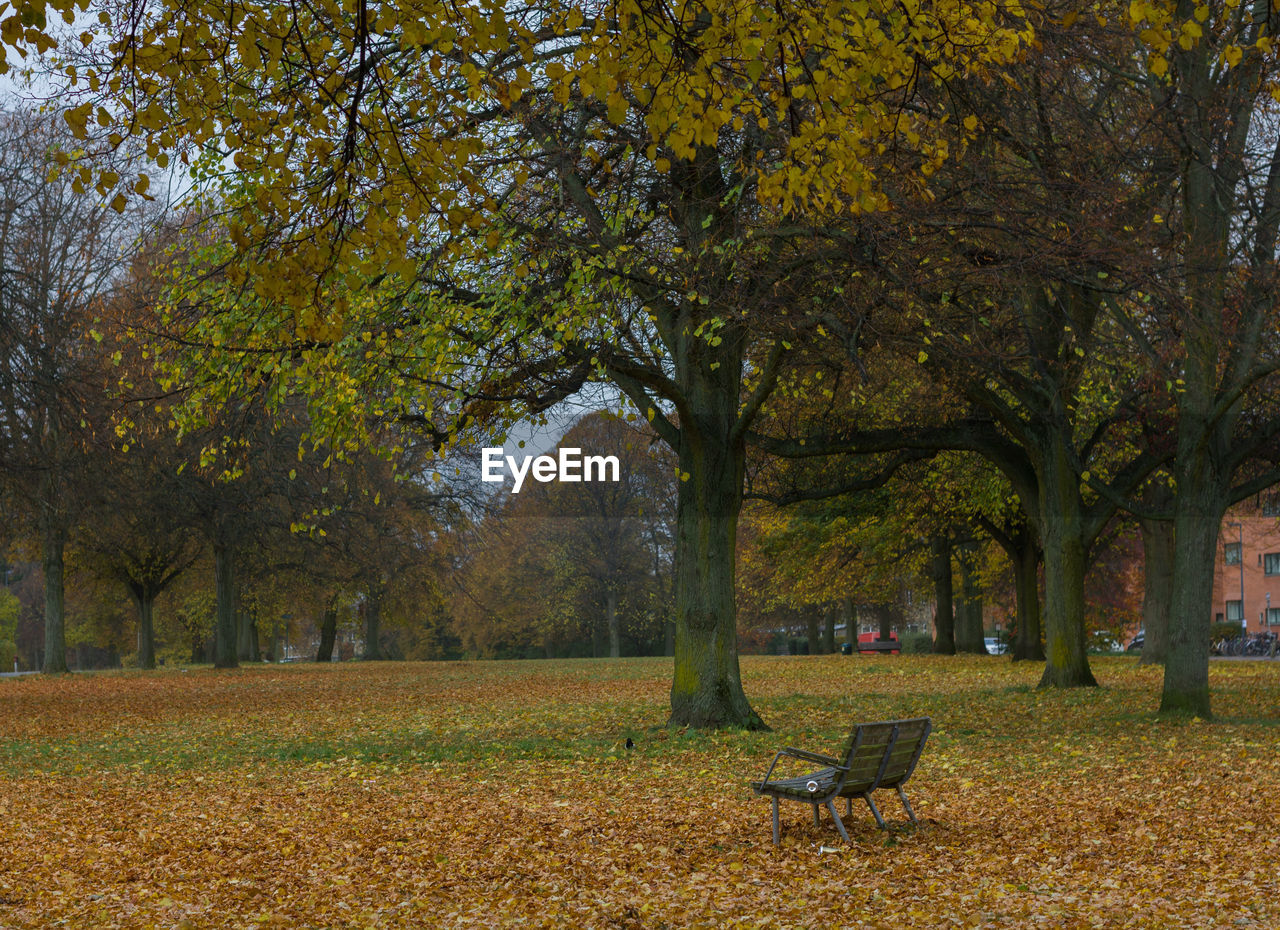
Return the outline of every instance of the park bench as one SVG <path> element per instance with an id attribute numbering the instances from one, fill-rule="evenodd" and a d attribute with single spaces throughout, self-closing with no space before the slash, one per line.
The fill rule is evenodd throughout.
<path id="1" fill-rule="evenodd" d="M 878 639 L 869 641 L 859 641 L 857 645 L 857 651 L 861 653 L 888 653 L 893 654 L 900 653 L 901 647 L 900 641 L 896 640 L 881 640 Z"/>
<path id="2" fill-rule="evenodd" d="M 847 815 L 852 815 L 852 799 L 859 796 L 866 801 L 880 828 L 887 827 L 871 795 L 877 789 L 895 789 L 912 824 L 918 822 L 902 789 L 913 772 L 931 729 L 929 717 L 857 725 L 844 748 L 836 757 L 785 747 L 777 752 L 763 780 L 750 784 L 755 793 L 772 798 L 773 841 L 776 846 L 780 841 L 779 800 L 789 800 L 812 805 L 815 826 L 819 818 L 819 806 L 829 809 L 842 839 L 849 843 L 849 837 L 834 805 L 835 798 L 847 798 Z M 826 766 L 803 776 L 771 780 L 774 769 L 783 756 Z"/>

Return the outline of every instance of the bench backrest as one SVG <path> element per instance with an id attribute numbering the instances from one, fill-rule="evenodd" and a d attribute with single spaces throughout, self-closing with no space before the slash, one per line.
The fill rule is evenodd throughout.
<path id="1" fill-rule="evenodd" d="M 930 717 L 858 725 L 855 729 L 841 764 L 848 767 L 841 793 L 855 793 L 881 787 L 894 787 L 905 783 L 910 777 L 921 754 L 931 728 Z"/>

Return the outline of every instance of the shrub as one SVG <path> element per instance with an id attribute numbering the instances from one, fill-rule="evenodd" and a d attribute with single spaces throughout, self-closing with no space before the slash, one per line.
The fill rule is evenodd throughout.
<path id="1" fill-rule="evenodd" d="M 1210 635 L 1211 642 L 1223 639 L 1229 640 L 1241 636 L 1243 631 L 1239 623 L 1230 623 L 1225 622 L 1212 624 Z"/>
<path id="2" fill-rule="evenodd" d="M 933 648 L 933 639 L 928 633 L 903 633 L 900 638 L 902 652 L 906 654 L 924 654 L 931 653 Z"/>

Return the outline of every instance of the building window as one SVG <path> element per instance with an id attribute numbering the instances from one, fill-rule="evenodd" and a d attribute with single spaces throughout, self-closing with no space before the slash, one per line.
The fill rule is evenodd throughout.
<path id="1" fill-rule="evenodd" d="M 1226 622 L 1239 623 L 1243 620 L 1242 600 L 1228 600 L 1226 603 Z"/>
<path id="2" fill-rule="evenodd" d="M 1238 541 L 1224 544 L 1225 565 L 1236 565 L 1240 564 L 1242 556 L 1242 544 Z"/>
<path id="3" fill-rule="evenodd" d="M 1266 553 L 1264 556 L 1264 571 L 1266 575 L 1280 575 L 1280 553 Z"/>
<path id="4" fill-rule="evenodd" d="M 1276 517 L 1280 516 L 1280 493 L 1269 493 L 1263 497 L 1261 510 L 1264 517 Z"/>
<path id="5" fill-rule="evenodd" d="M 1275 608 L 1267 608 L 1267 624 L 1270 626 L 1280 626 L 1280 607 Z"/>

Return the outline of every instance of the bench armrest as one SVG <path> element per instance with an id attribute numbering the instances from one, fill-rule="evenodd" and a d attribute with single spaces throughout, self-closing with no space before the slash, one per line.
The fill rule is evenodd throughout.
<path id="1" fill-rule="evenodd" d="M 779 754 L 783 754 L 803 760 L 834 767 L 841 767 L 838 759 L 821 754 L 798 749 L 791 747 L 784 747 Z"/>
<path id="2" fill-rule="evenodd" d="M 846 767 L 839 765 L 839 760 L 821 754 L 809 752 L 791 747 L 785 747 L 776 753 L 761 783 L 761 788 L 768 784 L 770 776 L 780 758 L 788 756 L 815 763 L 833 767 L 842 770 Z"/>

